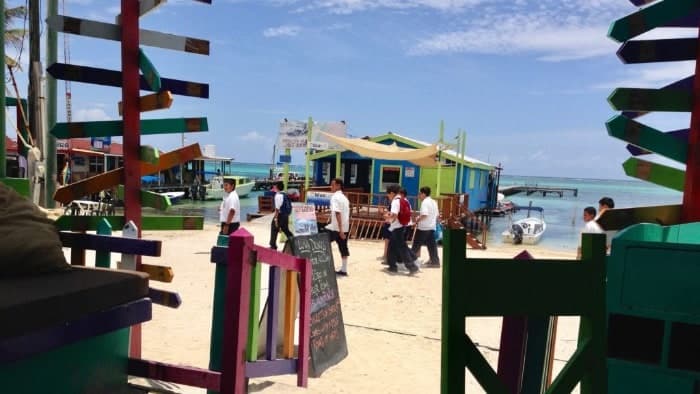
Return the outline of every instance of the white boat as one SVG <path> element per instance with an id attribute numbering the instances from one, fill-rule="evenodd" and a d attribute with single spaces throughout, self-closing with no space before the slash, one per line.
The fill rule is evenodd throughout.
<path id="1" fill-rule="evenodd" d="M 236 191 L 239 197 L 240 198 L 244 198 L 251 192 L 254 185 L 255 185 L 255 181 L 247 177 L 231 175 L 216 175 L 218 176 L 213 176 L 208 184 L 204 186 L 205 196 L 205 200 L 221 200 L 225 193 L 223 187 L 223 183 L 224 179 L 236 179 Z"/>
<path id="2" fill-rule="evenodd" d="M 527 217 L 513 222 L 511 213 L 510 218 L 511 222 L 509 228 L 502 232 L 502 240 L 506 243 L 534 245 L 538 243 L 541 239 L 546 229 L 546 223 L 544 220 L 543 208 L 539 207 L 535 207 L 530 204 L 527 209 Z M 540 213 L 540 217 L 534 217 L 530 215 L 532 210 Z"/>
<path id="3" fill-rule="evenodd" d="M 178 202 L 184 197 L 185 193 L 184 191 L 172 191 L 174 192 L 169 192 L 157 193 L 161 195 L 168 197 L 172 205 Z"/>

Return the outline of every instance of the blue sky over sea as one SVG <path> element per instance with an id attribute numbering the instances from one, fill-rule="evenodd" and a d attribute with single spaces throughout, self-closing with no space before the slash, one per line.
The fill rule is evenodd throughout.
<path id="1" fill-rule="evenodd" d="M 331 121 L 346 120 L 351 136 L 378 135 L 390 131 L 429 142 L 437 142 L 440 120 L 445 122 L 445 140 L 453 140 L 459 128 L 467 131 L 467 155 L 495 164 L 501 163 L 506 174 L 598 178 L 625 178 L 621 164 L 628 156 L 624 142 L 608 137 L 604 123 L 616 113 L 605 100 L 615 87 L 659 87 L 692 74 L 693 62 L 638 65 L 623 65 L 614 54 L 619 45 L 605 36 L 611 22 L 636 10 L 628 0 L 215 0 L 211 6 L 189 0 L 169 0 L 165 5 L 141 19 L 141 28 L 211 40 L 211 57 L 148 47 L 142 47 L 164 77 L 210 83 L 211 98 L 206 100 L 176 96 L 171 110 L 143 114 L 145 118 L 208 116 L 210 132 L 188 135 L 186 143 L 215 144 L 219 155 L 229 155 L 242 162 L 270 162 L 280 119 Z M 74 121 L 118 119 L 117 106 L 121 92 L 114 88 L 72 83 Z M 72 35 L 68 37 L 70 63 L 119 70 L 119 43 Z M 65 0 L 66 15 L 112 23 L 119 10 L 119 1 L 89 0 Z M 689 115 L 649 115 L 639 120 L 664 131 L 688 127 Z M 168 150 L 181 145 L 180 135 L 142 137 L 142 142 Z M 664 29 L 643 35 L 639 38 L 694 36 L 693 31 Z M 59 121 L 65 120 L 64 84 L 59 80 Z M 63 63 L 63 35 L 59 34 L 59 61 Z M 295 163 L 303 160 L 302 152 L 294 152 Z"/>

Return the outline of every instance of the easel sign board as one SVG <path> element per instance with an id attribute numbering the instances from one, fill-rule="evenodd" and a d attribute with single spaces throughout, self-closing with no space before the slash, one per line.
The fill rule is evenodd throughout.
<path id="1" fill-rule="evenodd" d="M 310 376 L 319 377 L 328 368 L 342 361 L 348 354 L 347 345 L 334 265 L 331 248 L 329 234 L 324 232 L 318 234 L 294 237 L 291 241 L 293 255 L 309 259 L 312 264 L 311 317 L 310 352 L 311 356 L 311 367 Z"/>

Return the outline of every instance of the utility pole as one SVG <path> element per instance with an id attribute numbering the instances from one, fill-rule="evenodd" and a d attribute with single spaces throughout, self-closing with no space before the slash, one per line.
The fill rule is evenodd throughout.
<path id="1" fill-rule="evenodd" d="M 34 140 L 38 141 L 40 137 L 37 133 L 38 128 L 36 127 L 39 120 L 36 117 L 39 105 L 39 88 L 36 83 L 40 81 L 40 77 L 34 74 L 37 72 L 33 66 L 35 62 L 40 62 L 40 0 L 29 0 L 29 29 L 30 37 L 29 44 L 30 48 L 29 59 L 29 77 L 28 100 L 28 117 L 31 135 Z M 41 145 L 37 143 L 38 147 L 41 149 Z"/>
<path id="2" fill-rule="evenodd" d="M 46 188 L 46 195 L 45 199 L 47 208 L 55 208 L 55 202 L 53 198 L 57 183 L 56 140 L 50 133 L 57 120 L 57 80 L 47 73 L 46 105 L 47 113 L 47 129 L 45 135 L 46 150 L 45 154 L 46 168 L 45 182 Z M 47 66 L 55 63 L 57 59 L 57 31 L 48 27 L 47 46 Z M 58 15 L 58 0 L 48 0 L 48 16 Z"/>
<path id="3" fill-rule="evenodd" d="M 5 123 L 6 123 L 4 106 L 0 113 L 0 125 L 2 125 L 2 133 L 0 133 L 0 179 L 5 178 L 6 176 L 6 161 L 5 130 Z M 5 94 L 5 68 L 3 64 L 0 71 L 0 100 L 4 103 L 6 99 Z M 3 11 L 0 15 L 0 32 L 3 38 L 5 35 L 5 17 L 4 13 L 5 5 L 5 0 L 0 0 L 0 6 Z M 4 63 L 5 55 L 5 50 L 4 39 L 2 45 L 0 45 L 0 58 Z M 21 106 L 21 103 L 17 104 Z"/>

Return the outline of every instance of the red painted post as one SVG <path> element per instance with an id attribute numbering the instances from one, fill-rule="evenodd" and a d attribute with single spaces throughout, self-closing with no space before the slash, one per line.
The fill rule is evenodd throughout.
<path id="1" fill-rule="evenodd" d="M 298 351 L 297 376 L 297 385 L 303 387 L 307 387 L 309 367 L 308 369 L 310 350 L 310 327 L 312 274 L 311 261 L 304 259 L 298 259 L 301 273 L 300 304 L 300 311 Z"/>
<path id="2" fill-rule="evenodd" d="M 124 212 L 126 222 L 132 220 L 138 229 L 138 238 L 141 238 L 141 230 L 142 226 L 141 217 L 140 184 L 141 180 L 140 167 L 140 137 L 139 84 L 140 80 L 139 67 L 139 0 L 121 0 L 121 34 L 122 78 L 123 124 L 124 125 L 123 144 L 125 179 Z M 132 326 L 130 346 L 130 356 L 134 358 L 141 358 L 141 326 Z M 141 258 L 137 256 L 136 268 L 140 268 Z"/>
<path id="3" fill-rule="evenodd" d="M 250 255 L 253 248 L 253 236 L 244 229 L 240 229 L 229 237 L 227 276 L 225 295 L 225 307 L 221 371 L 221 394 L 244 394 L 246 390 L 245 364 L 246 360 L 247 331 L 248 323 L 250 295 L 250 281 L 252 266 L 250 259 Z"/>
<path id="4" fill-rule="evenodd" d="M 688 150 L 685 175 L 685 184 L 684 189 L 683 204 L 681 212 L 681 222 L 686 223 L 700 221 L 700 46 L 698 46 L 696 58 L 695 75 L 693 86 L 693 105 L 688 143 Z"/>

